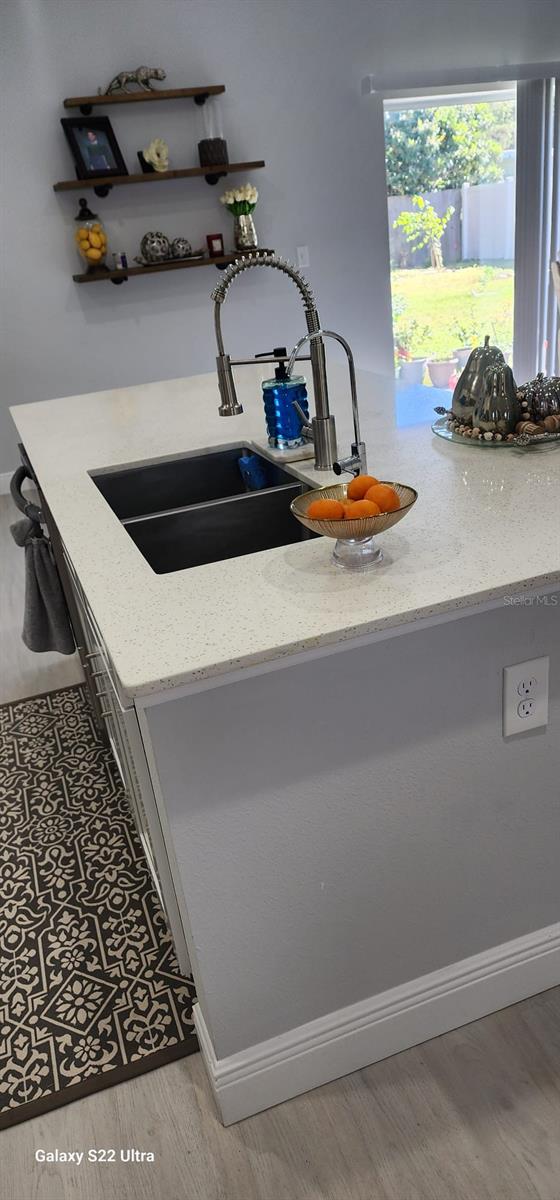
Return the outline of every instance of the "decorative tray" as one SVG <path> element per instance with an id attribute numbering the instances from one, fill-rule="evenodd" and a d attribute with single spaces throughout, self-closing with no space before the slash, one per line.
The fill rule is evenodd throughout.
<path id="1" fill-rule="evenodd" d="M 188 255 L 180 256 L 173 256 L 155 261 L 150 261 L 146 259 L 141 255 L 135 257 L 134 262 L 143 267 L 160 266 L 166 263 L 179 262 L 194 260 L 199 260 L 206 257 L 206 252 L 202 249 Z"/>
<path id="2" fill-rule="evenodd" d="M 538 434 L 515 434 L 509 442 L 505 438 L 500 441 L 466 437 L 453 431 L 449 425 L 449 419 L 447 415 L 441 415 L 431 426 L 433 433 L 442 438 L 460 445 L 464 445 L 495 449 L 501 448 L 514 449 L 526 449 L 552 443 L 560 444 L 560 433 L 555 433 L 544 431 Z"/>

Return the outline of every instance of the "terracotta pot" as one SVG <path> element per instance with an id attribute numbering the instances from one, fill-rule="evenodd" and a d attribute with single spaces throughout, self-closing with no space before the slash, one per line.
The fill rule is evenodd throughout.
<path id="1" fill-rule="evenodd" d="M 415 359 L 405 360 L 401 363 L 399 375 L 401 381 L 413 385 L 422 384 L 426 366 L 426 358 L 413 358 Z"/>
<path id="2" fill-rule="evenodd" d="M 427 366 L 431 381 L 434 387 L 443 388 L 449 388 L 450 378 L 457 365 L 457 358 L 451 358 L 447 360 L 428 360 Z"/>

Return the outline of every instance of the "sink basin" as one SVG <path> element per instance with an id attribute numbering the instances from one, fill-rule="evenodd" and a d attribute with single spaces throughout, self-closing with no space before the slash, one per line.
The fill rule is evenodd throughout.
<path id="1" fill-rule="evenodd" d="M 297 523 L 290 511 L 290 502 L 305 489 L 303 484 L 293 483 L 288 486 L 211 502 L 153 516 L 123 521 L 126 530 L 154 571 L 160 575 L 302 541 L 314 536 Z"/>
<path id="2" fill-rule="evenodd" d="M 297 522 L 290 512 L 290 502 L 308 488 L 286 470 L 241 445 L 233 448 L 119 469 L 90 473 L 93 481 L 155 573 L 162 574 L 223 560 L 305 540 L 314 535 Z M 248 491 L 237 461 L 244 454 L 253 454 L 264 475 L 264 489 Z"/>
<path id="3" fill-rule="evenodd" d="M 120 520 L 173 510 L 222 498 L 247 494 L 247 490 L 238 466 L 239 456 L 255 453 L 242 445 L 224 450 L 193 456 L 184 456 L 174 459 L 109 471 L 92 472 L 91 477 L 113 511 Z M 278 466 L 256 453 L 255 457 L 265 474 L 266 488 L 275 488 L 294 483 L 294 477 Z"/>

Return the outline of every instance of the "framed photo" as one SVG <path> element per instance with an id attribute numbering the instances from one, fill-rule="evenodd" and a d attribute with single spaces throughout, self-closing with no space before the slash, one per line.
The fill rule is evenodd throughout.
<path id="1" fill-rule="evenodd" d="M 220 234 L 210 234 L 206 237 L 210 257 L 224 256 L 224 247 L 223 236 Z"/>
<path id="2" fill-rule="evenodd" d="M 115 137 L 109 118 L 105 117 L 81 117 L 79 118 L 61 118 L 61 124 L 73 155 L 78 179 L 84 180 L 95 177 L 109 178 L 115 176 L 129 174 Z"/>

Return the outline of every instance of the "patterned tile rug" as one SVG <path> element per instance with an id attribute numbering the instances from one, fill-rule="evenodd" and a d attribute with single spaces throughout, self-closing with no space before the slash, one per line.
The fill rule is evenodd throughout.
<path id="1" fill-rule="evenodd" d="M 180 974 L 165 920 L 122 788 L 115 782 L 109 753 L 98 737 L 83 686 L 74 686 L 0 707 L 0 1128 L 19 1122 L 198 1050 L 192 1019 L 194 982 Z"/>

